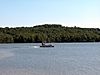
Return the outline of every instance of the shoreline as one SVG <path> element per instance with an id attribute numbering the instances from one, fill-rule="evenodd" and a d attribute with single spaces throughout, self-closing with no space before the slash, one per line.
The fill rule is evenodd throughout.
<path id="1" fill-rule="evenodd" d="M 100 43 L 100 42 L 49 42 L 52 43 L 59 43 L 57 44 L 62 43 Z M 41 44 L 41 42 L 37 43 L 0 43 L 1 44 Z M 48 43 L 48 42 L 47 41 L 47 43 Z"/>

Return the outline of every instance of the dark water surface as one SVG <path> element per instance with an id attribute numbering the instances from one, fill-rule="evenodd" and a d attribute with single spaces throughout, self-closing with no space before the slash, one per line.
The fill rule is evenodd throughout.
<path id="1" fill-rule="evenodd" d="M 62 43 L 58 44 L 56 43 L 52 44 L 56 47 L 52 48 L 39 48 L 39 46 L 40 44 L 27 43 L 23 43 L 21 44 L 0 44 L 0 75 L 100 75 L 100 43 Z"/>

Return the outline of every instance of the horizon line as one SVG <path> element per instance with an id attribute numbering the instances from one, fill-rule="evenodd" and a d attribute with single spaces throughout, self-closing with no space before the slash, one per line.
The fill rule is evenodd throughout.
<path id="1" fill-rule="evenodd" d="M 54 23 L 44 23 L 42 24 L 17 24 L 9 25 L 11 24 L 7 25 L 0 25 L 0 28 L 6 28 L 6 27 L 10 28 L 23 27 L 32 27 L 40 25 L 46 25 L 44 24 L 53 25 L 51 24 L 59 25 L 67 27 L 73 27 L 86 28 L 100 28 L 100 27 L 93 26 L 88 27 L 83 25 L 99 25 L 100 26 L 100 24 L 66 24 Z M 78 25 L 82 25 L 83 26 L 78 26 Z"/>

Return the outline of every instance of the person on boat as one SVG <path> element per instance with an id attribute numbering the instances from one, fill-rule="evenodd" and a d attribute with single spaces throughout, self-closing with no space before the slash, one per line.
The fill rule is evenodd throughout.
<path id="1" fill-rule="evenodd" d="M 42 41 L 42 46 L 44 46 L 45 45 Z"/>

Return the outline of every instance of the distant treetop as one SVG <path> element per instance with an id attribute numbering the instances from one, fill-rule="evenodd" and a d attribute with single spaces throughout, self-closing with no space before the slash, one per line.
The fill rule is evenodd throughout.
<path id="1" fill-rule="evenodd" d="M 63 26 L 60 24 L 44 24 L 42 25 L 38 25 L 34 26 L 34 28 L 39 27 L 50 28 L 58 28 Z"/>

